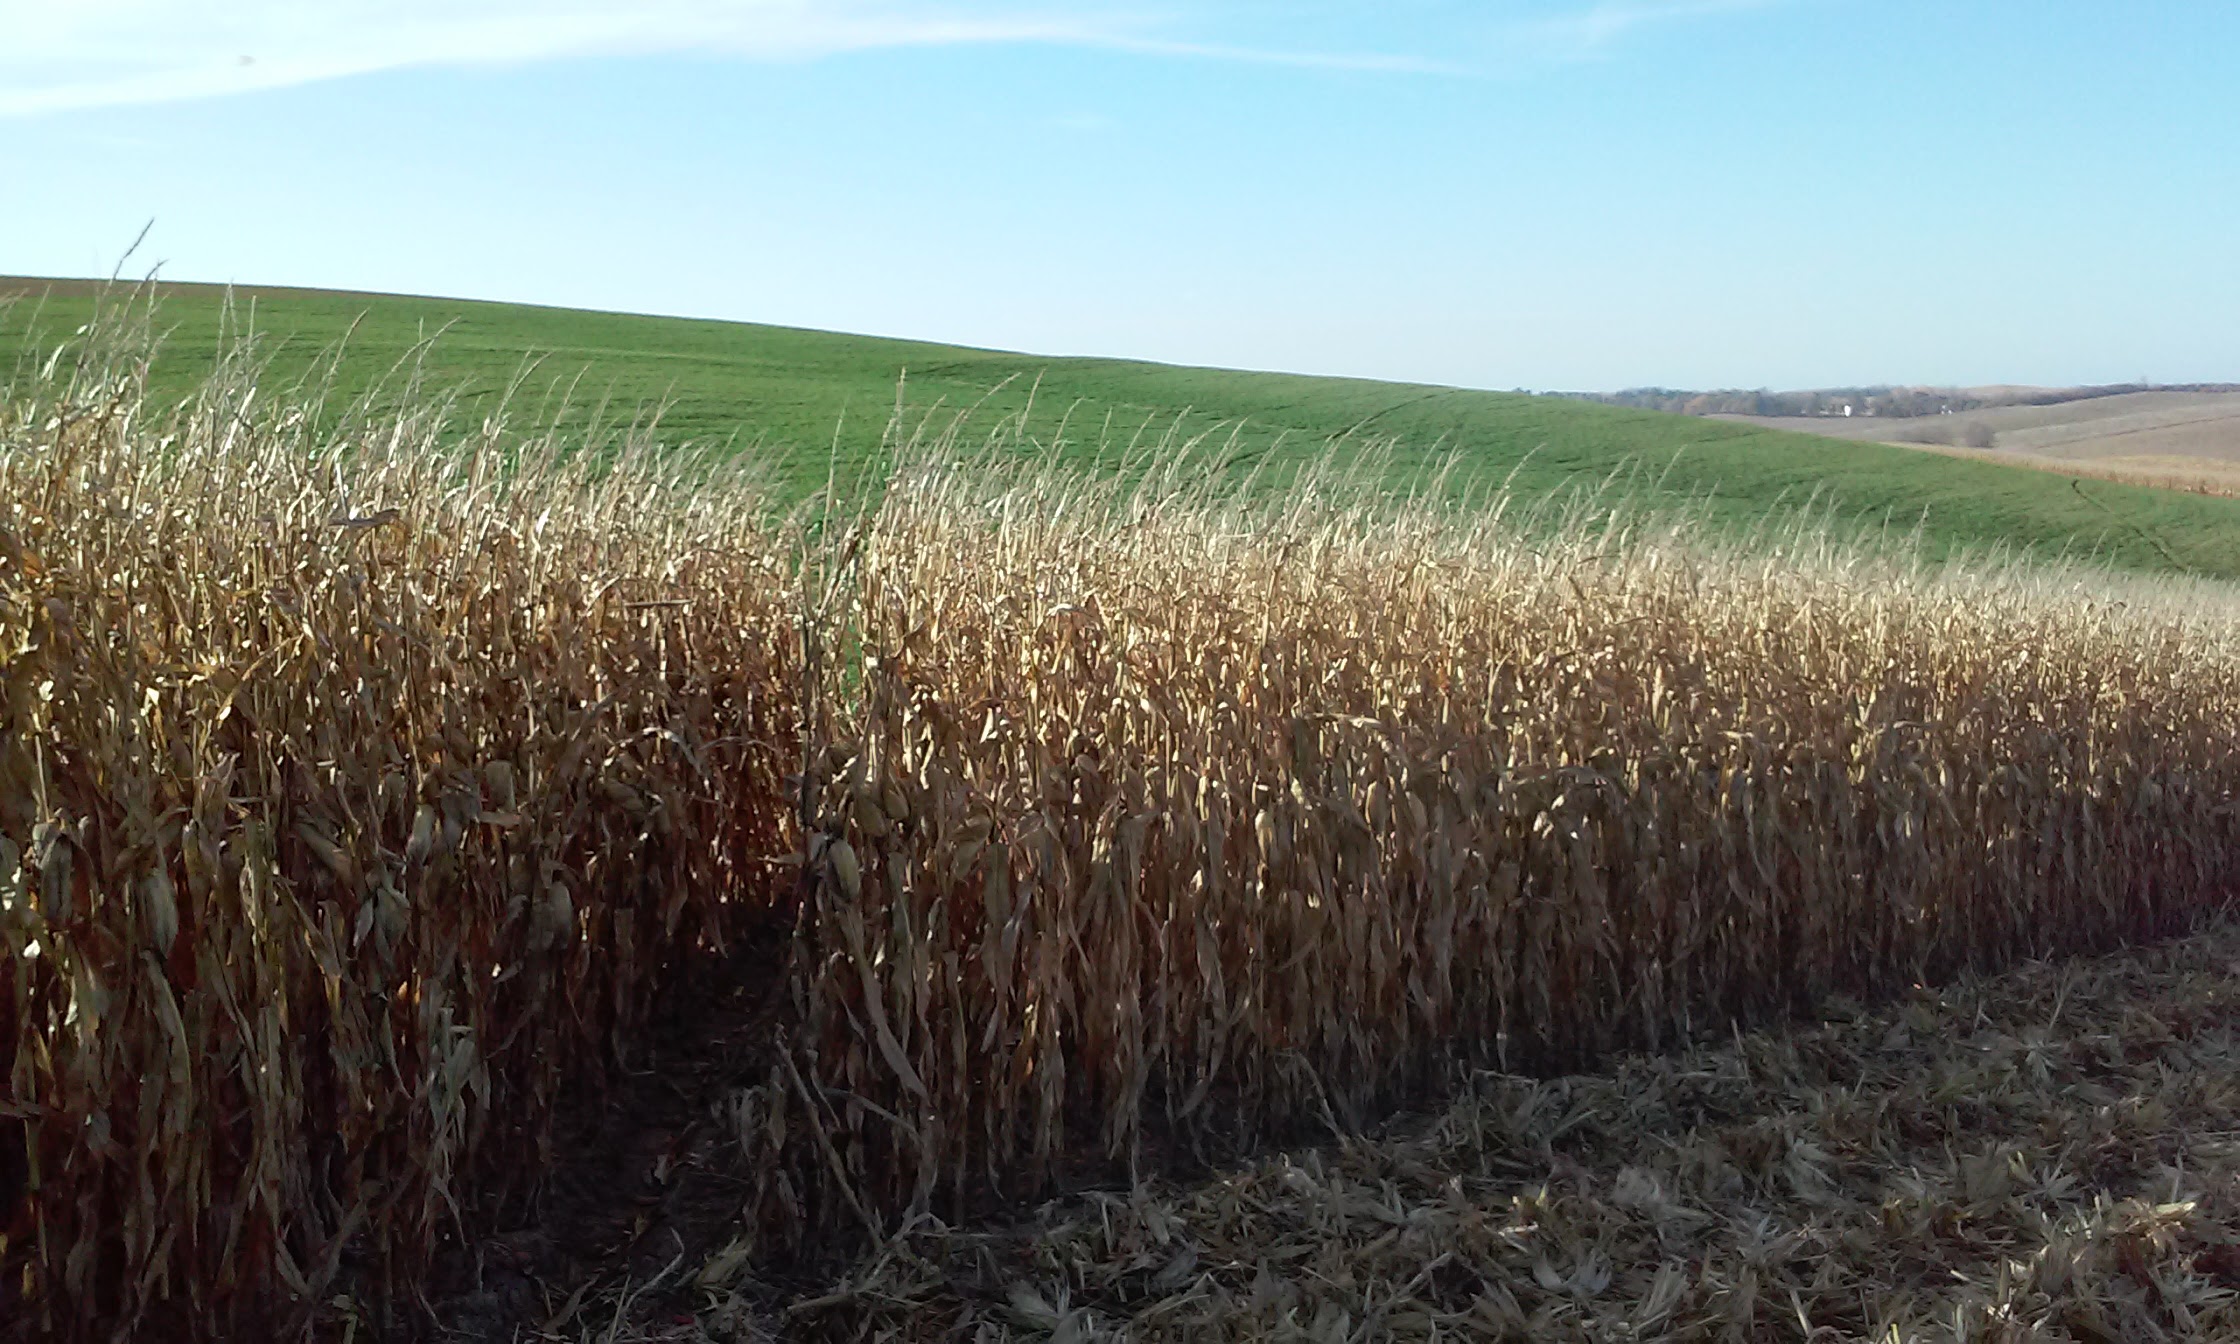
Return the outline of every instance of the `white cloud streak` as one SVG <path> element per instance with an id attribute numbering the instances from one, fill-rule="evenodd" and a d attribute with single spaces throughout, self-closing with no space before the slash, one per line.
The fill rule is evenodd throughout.
<path id="1" fill-rule="evenodd" d="M 1468 65 L 1409 55 L 1368 52 L 1327 52 L 1266 49 L 1226 44 L 1130 37 L 1114 34 L 1084 40 L 1078 44 L 1145 55 L 1300 68 L 1380 73 L 1467 75 L 1476 72 Z"/>
<path id="2" fill-rule="evenodd" d="M 780 0 L 394 0 L 384 5 L 358 0 L 239 0 L 222 8 L 177 0 L 0 0 L 0 117 L 225 95 L 407 67 L 519 64 L 581 56 L 687 51 L 777 61 L 883 47 L 1007 42 L 1080 43 L 1121 35 L 1069 14 L 972 12 L 968 10 Z"/>
<path id="3" fill-rule="evenodd" d="M 413 67 L 523 64 L 585 56 L 690 53 L 763 60 L 798 60 L 878 48 L 982 44 L 1044 44 L 1116 50 L 1154 56 L 1369 72 L 1460 75 L 1483 71 L 1482 63 L 1383 51 L 1291 49 L 1197 39 L 1222 6 L 1208 6 L 1187 19 L 1129 9 L 1134 0 L 1016 0 L 1006 8 L 986 0 L 387 0 L 229 0 L 0 0 L 0 118 L 223 96 Z M 1541 59 L 1591 55 L 1646 24 L 1761 6 L 1778 0 L 1604 0 L 1589 9 L 1511 25 L 1499 45 Z"/>
<path id="4" fill-rule="evenodd" d="M 1603 54 L 1639 30 L 1673 23 L 1772 8 L 1790 0 L 1606 0 L 1583 10 L 1521 23 L 1514 34 L 1543 57 L 1582 58 Z"/>

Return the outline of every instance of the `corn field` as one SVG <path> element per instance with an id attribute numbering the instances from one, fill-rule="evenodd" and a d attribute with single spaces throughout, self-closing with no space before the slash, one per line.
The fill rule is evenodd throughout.
<path id="1" fill-rule="evenodd" d="M 0 1327 L 44 1338 L 275 1336 L 304 1322 L 346 1269 L 402 1293 L 471 1209 L 530 1190 L 561 1088 L 600 1086 L 666 980 L 711 959 L 760 918 L 775 887 L 762 861 L 782 849 L 784 752 L 798 720 L 794 607 L 772 538 L 724 491 L 691 494 L 626 456 L 596 487 L 534 440 L 437 449 L 441 405 L 375 424 L 343 412 L 320 440 L 304 407 L 258 405 L 247 365 L 221 373 L 175 420 L 148 421 L 132 365 L 60 366 L 19 398 L 0 434 L 0 622 L 6 731 L 0 738 L 0 1024 L 10 1082 L 0 1119 Z"/>
<path id="2" fill-rule="evenodd" d="M 823 798 L 824 876 L 805 915 L 798 1062 L 739 1100 L 741 1135 L 772 1176 L 764 1223 L 785 1236 L 852 1208 L 960 1213 L 981 1190 L 1027 1198 L 1078 1153 L 1134 1164 L 1149 1145 L 1275 1134 L 1315 1116 L 1351 1122 L 1478 1066 L 1532 1072 L 1619 1047 L 1663 1047 L 1843 995 L 1876 995 L 2013 959 L 2168 935 L 2228 900 L 2240 875 L 2240 650 L 2226 589 L 2002 566 L 1929 571 L 1794 528 L 1727 551 L 1613 519 L 1504 527 L 1499 517 L 1328 510 L 1303 497 L 1254 506 L 1088 497 L 1077 486 L 950 479 L 896 492 L 872 528 L 861 567 L 861 724 Z"/>
<path id="3" fill-rule="evenodd" d="M 1362 1119 L 1450 1086 L 1470 1067 L 1541 1071 L 1620 1047 L 1669 1047 L 1844 995 L 1873 996 L 2026 955 L 2169 935 L 2224 904 L 2240 871 L 2240 650 L 2229 589 L 2040 565 L 1929 566 L 1796 527 L 1728 543 L 1599 506 L 1537 515 L 1354 499 L 1310 482 L 1272 498 L 955 463 L 955 437 L 916 444 L 896 482 L 856 518 L 773 514 L 744 479 L 674 467 L 640 435 L 589 453 L 560 433 L 452 425 L 444 400 L 407 387 L 401 411 L 258 393 L 253 361 L 229 363 L 177 414 L 148 403 L 131 339 L 99 334 L 17 385 L 0 427 L 0 911 L 9 1094 L 0 1103 L 0 1328 L 58 1338 L 322 1332 L 343 1278 L 409 1299 L 433 1258 L 532 1197 L 563 1096 L 613 1086 L 655 1011 L 758 939 L 777 945 L 768 1075 L 723 1101 L 740 1153 L 739 1257 L 773 1260 L 1048 1193 L 1083 1163 L 1126 1167 Z"/>

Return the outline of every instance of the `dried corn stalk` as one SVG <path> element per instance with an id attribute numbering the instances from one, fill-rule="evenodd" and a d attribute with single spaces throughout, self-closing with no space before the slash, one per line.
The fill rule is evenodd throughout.
<path id="1" fill-rule="evenodd" d="M 1149 1138 L 1221 1144 L 1365 1116 L 1479 1064 L 1526 1070 L 1719 1033 L 1839 994 L 1869 995 L 2011 958 L 2166 934 L 2227 900 L 2240 876 L 2240 646 L 2229 588 L 2029 568 L 1931 569 L 1797 533 L 1726 551 L 1648 527 L 1496 527 L 1427 507 L 1370 513 L 1298 498 L 1260 507 L 1035 479 L 931 477 L 892 494 L 865 548 L 859 617 L 864 656 L 853 767 L 827 788 L 821 817 L 851 856 L 809 908 L 797 1068 L 811 1086 L 759 1089 L 794 1114 L 784 1195 L 765 1198 L 766 1227 L 791 1236 L 805 1207 L 843 1231 L 871 1207 L 889 1220 L 1044 1192 L 1061 1157 L 1136 1162 Z"/>
<path id="2" fill-rule="evenodd" d="M 318 431 L 303 408 L 267 409 L 230 368 L 172 422 L 158 425 L 126 367 L 93 362 L 35 386 L 0 419 L 0 1028 L 9 1082 L 0 1109 L 0 1326 L 49 1338 L 261 1334 L 322 1305 L 346 1251 L 402 1305 L 434 1246 L 533 1183 L 562 1085 L 595 1085 L 659 994 L 767 918 L 782 888 L 756 863 L 790 845 L 782 779 L 800 679 L 783 542 L 738 490 L 689 491 L 633 449 L 605 470 L 555 460 L 559 443 L 490 433 L 456 448 L 433 403 L 381 418 L 353 410 Z"/>

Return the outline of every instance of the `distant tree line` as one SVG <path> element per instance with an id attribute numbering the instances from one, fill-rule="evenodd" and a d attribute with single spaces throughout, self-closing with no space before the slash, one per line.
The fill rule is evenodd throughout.
<path id="1" fill-rule="evenodd" d="M 1942 388 L 1880 386 L 1783 391 L 1733 389 L 1700 391 L 1655 387 L 1626 389 L 1615 393 L 1561 393 L 1557 395 L 1607 404 L 1691 415 L 1736 415 L 1782 417 L 1845 416 L 1867 416 L 1907 418 L 2004 406 L 2050 405 L 2091 398 L 2149 391 L 2200 392 L 2240 392 L 2240 383 L 2157 384 L 2131 383 L 2066 389 L 2032 389 L 1991 393 Z"/>

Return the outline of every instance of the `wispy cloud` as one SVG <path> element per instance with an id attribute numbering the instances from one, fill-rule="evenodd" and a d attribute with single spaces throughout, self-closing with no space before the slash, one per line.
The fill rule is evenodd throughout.
<path id="1" fill-rule="evenodd" d="M 1639 30 L 1686 21 L 1776 7 L 1790 0 L 1605 0 L 1582 9 L 1519 22 L 1513 33 L 1532 49 L 1533 55 L 1576 58 L 1602 54 Z"/>
<path id="2" fill-rule="evenodd" d="M 1345 70 L 1374 73 L 1404 73 L 1458 75 L 1475 73 L 1467 64 L 1402 53 L 1298 50 L 1127 36 L 1115 34 L 1094 38 L 1083 44 L 1141 54 L 1310 69 Z"/>
<path id="3" fill-rule="evenodd" d="M 125 104 L 172 101 L 262 90 L 390 69 L 447 65 L 514 64 L 592 55 L 692 52 L 771 60 L 801 59 L 876 48 L 1007 43 L 1093 47 L 1159 55 L 1341 69 L 1405 71 L 1436 68 L 1436 62 L 1389 54 L 1287 49 L 1193 41 L 1189 25 L 1090 0 L 1053 0 L 1004 7 L 965 0 L 878 3 L 874 0 L 396 0 L 242 0 L 222 6 L 179 0 L 0 0 L 0 117 Z"/>
<path id="4" fill-rule="evenodd" d="M 1485 10 L 1474 4 L 1411 5 L 1416 20 L 1387 35 L 1381 3 L 1227 3 L 1149 11 L 1130 0 L 233 0 L 0 0 L 0 117 L 221 96 L 409 67 L 528 63 L 582 56 L 690 52 L 769 60 L 795 60 L 876 48 L 1009 43 L 1099 48 L 1155 56 L 1365 72 L 1467 74 L 1516 59 L 1589 55 L 1650 24 L 1767 5 L 1780 0 L 1615 0 L 1498 25 L 1496 46 L 1438 39 L 1437 28 L 1484 33 Z M 1400 37 L 1398 50 L 1347 39 L 1326 47 L 1257 40 L 1263 33 L 1294 31 L 1285 20 L 1309 12 L 1350 14 L 1349 34 Z M 1422 15 L 1444 12 L 1427 35 Z"/>

